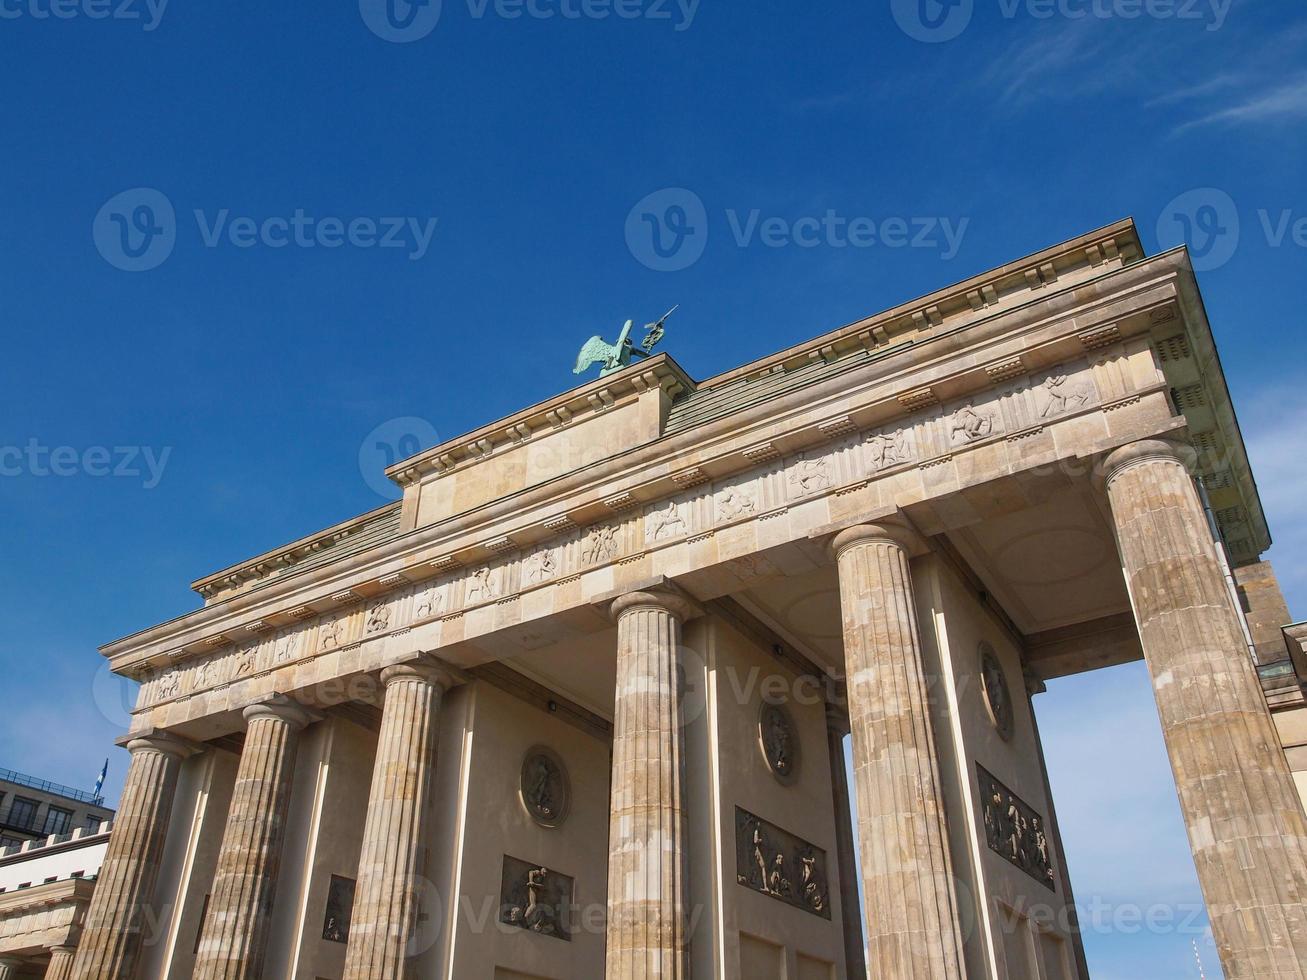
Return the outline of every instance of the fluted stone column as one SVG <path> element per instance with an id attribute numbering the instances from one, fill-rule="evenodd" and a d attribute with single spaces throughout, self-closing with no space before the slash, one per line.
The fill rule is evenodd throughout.
<path id="1" fill-rule="evenodd" d="M 832 704 L 826 704 L 828 748 L 832 780 L 832 788 L 836 833 L 837 857 L 841 886 L 841 910 L 847 976 L 851 977 L 866 976 L 866 969 L 860 906 L 856 885 L 857 865 L 853 831 L 848 777 L 843 740 L 850 732 L 848 715 Z"/>
<path id="2" fill-rule="evenodd" d="M 1106 461 L 1106 484 L 1122 560 L 1193 853 L 1227 980 L 1307 977 L 1307 823 L 1267 707 L 1196 488 L 1184 463 L 1185 450 L 1169 441 L 1149 440 L 1115 450 Z"/>
<path id="3" fill-rule="evenodd" d="M 0 957 L 0 980 L 14 980 L 17 976 L 17 972 L 22 965 L 21 961 L 15 958 L 5 957 Z"/>
<path id="4" fill-rule="evenodd" d="M 685 765 L 682 710 L 681 629 L 695 608 L 688 600 L 668 590 L 630 593 L 613 602 L 612 613 L 618 624 L 618 641 L 609 848 L 606 980 L 683 980 L 688 977 L 686 804 L 684 799 Z"/>
<path id="5" fill-rule="evenodd" d="M 278 696 L 244 709 L 247 729 L 220 850 L 194 973 L 195 980 L 256 980 L 261 977 L 276 887 L 299 734 L 313 716 L 289 698 Z"/>
<path id="6" fill-rule="evenodd" d="M 344 970 L 344 980 L 398 980 L 415 975 L 415 958 L 422 950 L 408 948 L 416 926 L 427 865 L 432 783 L 435 775 L 438 714 L 443 694 L 454 682 L 453 676 L 437 663 L 421 661 L 383 669 L 381 676 L 386 691 L 372 780 Z"/>
<path id="7" fill-rule="evenodd" d="M 929 709 L 928 687 L 919 638 L 907 548 L 913 536 L 908 529 L 894 525 L 864 525 L 841 532 L 832 544 L 838 562 L 848 694 L 868 941 L 866 966 L 870 977 L 904 980 L 940 980 L 963 977 L 962 938 L 948 846 L 941 782 Z"/>
<path id="8" fill-rule="evenodd" d="M 74 960 L 72 976 L 80 980 L 130 980 L 134 978 L 143 940 L 148 930 L 162 918 L 149 910 L 173 804 L 180 763 L 196 746 L 160 731 L 132 738 L 125 744 L 132 756 L 120 802 Z"/>
<path id="9" fill-rule="evenodd" d="M 75 947 L 67 946 L 56 946 L 51 949 L 51 958 L 44 975 L 44 980 L 70 980 L 75 953 Z"/>

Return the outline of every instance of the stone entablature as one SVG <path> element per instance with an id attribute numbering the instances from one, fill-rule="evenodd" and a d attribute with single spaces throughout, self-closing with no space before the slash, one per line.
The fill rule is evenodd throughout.
<path id="1" fill-rule="evenodd" d="M 486 461 L 498 451 L 523 446 L 535 437 L 562 430 L 630 402 L 632 396 L 660 389 L 669 400 L 699 388 L 710 389 L 744 378 L 761 378 L 816 361 L 832 362 L 856 350 L 883 351 L 955 330 L 1030 301 L 1040 293 L 1061 290 L 1120 268 L 1143 257 L 1133 222 L 1123 221 L 900 306 L 863 319 L 808 342 L 748 364 L 697 385 L 665 354 L 645 361 L 636 368 L 601 379 L 425 451 L 390 467 L 386 473 L 399 485 L 408 489 L 428 475 L 438 475 Z M 375 511 L 196 580 L 192 587 L 207 599 L 232 596 L 293 567 L 299 560 L 355 534 L 380 512 Z M 407 528 L 418 526 L 415 494 L 406 493 Z M 626 446 L 608 446 L 610 456 Z M 588 433 L 587 442 L 597 444 Z"/>
<path id="2" fill-rule="evenodd" d="M 1184 425 L 1174 414 L 1154 344 L 1180 330 L 1183 260 L 1174 253 L 1120 270 L 1071 295 L 1046 294 L 1035 319 L 1018 310 L 861 367 L 840 379 L 629 452 L 616 463 L 532 488 L 447 526 L 426 527 L 348 560 L 266 586 L 237 612 L 219 604 L 105 648 L 116 669 L 145 678 L 137 727 L 164 727 L 247 704 L 274 690 L 290 691 L 402 660 L 416 649 L 432 650 L 590 602 L 629 582 L 737 561 L 744 579 L 767 571 L 753 553 L 806 535 L 846 514 L 907 506 L 1036 466 L 1103 452 L 1122 443 Z"/>

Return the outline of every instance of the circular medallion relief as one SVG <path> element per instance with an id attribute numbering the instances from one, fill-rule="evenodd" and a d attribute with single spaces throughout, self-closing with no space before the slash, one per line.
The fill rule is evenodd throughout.
<path id="1" fill-rule="evenodd" d="M 1013 733 L 1013 705 L 1009 689 L 1002 666 L 992 647 L 987 642 L 982 642 L 979 647 L 980 667 L 980 676 L 983 698 L 988 715 L 995 728 L 1004 740 L 1010 739 Z"/>
<path id="2" fill-rule="evenodd" d="M 768 767 L 780 782 L 789 784 L 797 778 L 800 761 L 800 744 L 792 717 L 785 705 L 764 701 L 761 707 L 759 721 L 759 740 L 763 755 Z"/>
<path id="3" fill-rule="evenodd" d="M 523 761 L 521 772 L 520 798 L 529 815 L 538 823 L 546 827 L 559 827 L 566 818 L 570 803 L 570 783 L 565 766 L 556 752 L 544 746 L 536 746 L 528 751 Z"/>

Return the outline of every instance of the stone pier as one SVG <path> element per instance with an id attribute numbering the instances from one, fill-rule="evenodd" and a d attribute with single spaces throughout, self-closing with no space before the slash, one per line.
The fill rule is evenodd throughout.
<path id="1" fill-rule="evenodd" d="M 866 524 L 843 531 L 832 543 L 838 562 L 849 705 L 868 940 L 867 965 L 870 976 L 911 980 L 959 980 L 964 976 L 958 905 L 953 884 L 940 776 L 929 709 L 928 688 L 918 632 L 908 553 L 912 535 L 905 527 Z"/>
<path id="2" fill-rule="evenodd" d="M 1199 497 L 1185 462 L 1192 454 L 1170 441 L 1148 440 L 1119 449 L 1105 461 L 1106 482 L 1121 555 L 1199 877 L 1228 980 L 1307 977 L 1307 822 L 1261 691 L 1250 650 Z"/>
<path id="3" fill-rule="evenodd" d="M 263 961 L 275 894 L 299 732 L 313 718 L 304 708 L 282 695 L 245 708 L 246 735 L 214 878 L 212 895 L 197 956 L 194 980 L 256 980 L 263 976 Z"/>
<path id="4" fill-rule="evenodd" d="M 147 927 L 157 917 L 145 914 L 152 899 L 182 760 L 194 749 L 187 741 L 162 733 L 154 733 L 130 739 L 125 746 L 132 756 L 108 848 L 87 914 L 85 927 L 75 957 L 72 974 L 78 980 L 133 980 Z"/>
<path id="5" fill-rule="evenodd" d="M 418 920 L 428 862 L 432 785 L 436 761 L 436 732 L 442 695 L 454 682 L 453 676 L 439 664 L 425 660 L 384 669 L 381 676 L 385 689 L 385 701 L 359 866 L 359 875 L 344 972 L 345 980 L 398 980 L 413 975 L 413 962 L 424 950 L 409 948 Z"/>
<path id="6" fill-rule="evenodd" d="M 606 980 L 681 980 L 687 976 L 687 863 L 685 781 L 682 704 L 684 679 L 680 653 L 682 624 L 693 612 L 692 604 L 673 592 L 634 592 L 615 601 L 612 611 L 618 622 L 618 641 L 609 858 Z"/>

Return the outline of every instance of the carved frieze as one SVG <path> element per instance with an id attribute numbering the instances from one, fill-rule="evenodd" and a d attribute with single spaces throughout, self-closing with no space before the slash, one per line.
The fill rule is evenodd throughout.
<path id="1" fill-rule="evenodd" d="M 513 541 L 513 546 L 485 564 L 464 564 L 452 555 L 416 561 L 414 578 L 437 573 L 437 578 L 411 584 L 405 575 L 392 573 L 358 590 L 353 587 L 315 598 L 298 595 L 285 611 L 266 614 L 253 632 L 233 624 L 211 638 L 165 654 L 170 665 L 142 684 L 140 707 L 190 696 L 436 620 L 453 618 L 470 607 L 501 602 L 521 592 L 570 583 L 578 576 L 610 564 L 640 559 L 646 551 L 705 541 L 729 526 L 781 517 L 805 502 L 865 485 L 861 482 L 906 466 L 942 466 L 967 447 L 1003 435 L 1035 434 L 1046 424 L 1102 404 L 1102 398 L 1119 396 L 1133 385 L 1128 375 L 1111 382 L 1083 359 L 1024 379 L 1008 379 L 970 400 L 939 404 L 935 399 L 910 399 L 912 412 L 866 435 L 838 425 L 821 431 L 826 441 L 786 456 L 779 443 L 759 443 L 747 454 L 755 468 L 710 481 L 701 466 L 679 470 L 676 495 L 635 507 L 638 496 L 629 494 L 632 509 L 581 529 L 565 516 L 539 525 L 552 536 L 529 542 L 526 537 L 499 534 L 490 541 Z M 749 578 L 773 574 L 775 569 L 739 566 L 739 575 Z M 733 562 L 746 537 L 729 539 Z M 1227 521 L 1227 531 L 1247 534 L 1246 526 Z"/>
<path id="2" fill-rule="evenodd" d="M 989 848 L 1049 889 L 1056 891 L 1055 875 L 1050 858 L 1050 845 L 1045 822 L 1042 817 L 982 766 L 977 763 L 977 768 L 983 813 L 983 823 Z"/>
<path id="3" fill-rule="evenodd" d="M 830 898 L 825 851 L 737 806 L 736 811 L 736 855 L 737 881 L 741 885 L 819 917 L 831 919 Z"/>
<path id="4" fill-rule="evenodd" d="M 570 942 L 572 937 L 571 912 L 573 904 L 574 878 L 542 866 L 504 855 L 499 916 L 501 922 L 536 934 Z"/>

